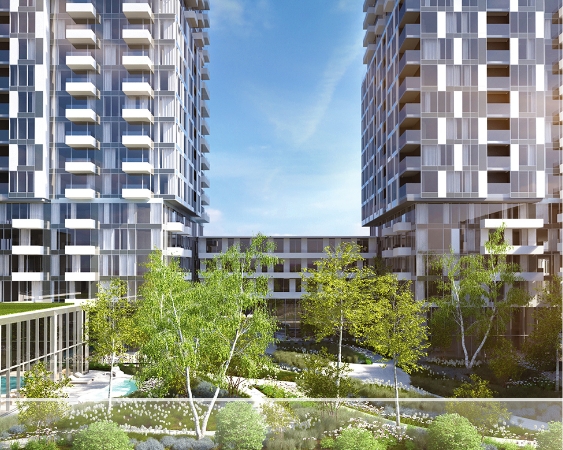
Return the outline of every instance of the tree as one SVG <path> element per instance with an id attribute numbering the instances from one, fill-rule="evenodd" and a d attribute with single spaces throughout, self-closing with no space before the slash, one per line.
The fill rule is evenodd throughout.
<path id="1" fill-rule="evenodd" d="M 111 402 L 113 371 L 118 357 L 124 354 L 127 350 L 128 346 L 134 343 L 136 336 L 136 327 L 133 319 L 135 307 L 135 303 L 127 297 L 127 286 L 124 280 L 112 279 L 108 287 L 98 284 L 98 292 L 94 300 L 85 304 L 83 308 L 87 313 L 86 331 L 89 343 L 94 349 L 94 356 L 99 359 L 109 357 L 110 363 L 110 373 L 108 391 L 108 413 L 111 409 Z"/>
<path id="2" fill-rule="evenodd" d="M 304 359 L 305 366 L 297 380 L 297 385 L 304 393 L 307 397 L 316 398 L 326 398 L 335 399 L 352 394 L 354 390 L 354 386 L 351 378 L 347 375 L 350 371 L 349 365 L 344 363 L 339 367 L 335 364 L 334 357 L 323 348 L 318 354 L 307 354 Z M 331 415 L 337 412 L 341 402 L 337 401 L 322 402 Z"/>
<path id="3" fill-rule="evenodd" d="M 562 423 L 554 421 L 548 423 L 548 429 L 539 433 L 536 439 L 537 441 L 537 450 L 558 450 L 562 448 L 563 440 L 562 438 L 563 434 Z"/>
<path id="4" fill-rule="evenodd" d="M 52 379 L 52 373 L 47 370 L 43 362 L 40 361 L 34 364 L 29 371 L 24 374 L 23 381 L 23 385 L 20 389 L 20 395 L 27 400 L 17 402 L 19 413 L 19 419 L 21 422 L 35 427 L 39 430 L 47 428 L 50 424 L 63 417 L 67 412 L 69 408 L 67 402 L 61 399 L 69 396 L 62 390 L 69 385 L 70 381 L 66 376 L 57 382 Z M 33 401 L 37 399 L 58 399 L 51 401 Z"/>
<path id="5" fill-rule="evenodd" d="M 562 330 L 562 279 L 555 275 L 552 280 L 548 281 L 538 296 L 539 304 L 533 314 L 535 324 L 534 328 L 524 342 L 522 349 L 526 360 L 541 370 L 553 370 L 554 363 L 556 359 L 554 355 L 559 355 L 561 344 L 559 334 Z"/>
<path id="6" fill-rule="evenodd" d="M 426 355 L 425 349 L 429 346 L 427 339 L 426 312 L 428 308 L 424 302 L 420 302 L 413 299 L 410 281 L 399 281 L 395 275 L 391 274 L 378 275 L 374 272 L 367 270 L 362 274 L 363 295 L 351 318 L 354 325 L 352 330 L 355 335 L 362 338 L 364 343 L 383 356 L 393 360 L 396 412 L 396 425 L 400 425 L 399 397 L 397 371 L 397 365 L 408 373 L 417 368 L 419 359 Z"/>
<path id="7" fill-rule="evenodd" d="M 144 364 L 139 379 L 157 377 L 167 384 L 181 381 L 181 386 L 188 397 L 198 439 L 203 438 L 211 412 L 221 389 L 227 387 L 227 376 L 231 363 L 236 359 L 239 363 L 258 370 L 266 360 L 265 349 L 274 340 L 275 320 L 267 309 L 265 301 L 269 294 L 267 277 L 256 275 L 254 267 L 262 265 L 272 265 L 279 260 L 267 253 L 273 251 L 273 244 L 264 236 L 259 234 L 252 241 L 249 248 L 242 252 L 239 246 L 233 246 L 207 263 L 206 270 L 200 272 L 201 282 L 188 282 L 177 261 L 164 262 L 160 252 L 156 251 L 149 256 L 148 269 L 141 290 L 142 298 L 136 320 L 142 332 L 140 354 Z M 217 387 L 205 413 L 199 414 L 192 392 L 191 384 L 196 378 L 210 382 Z"/>
<path id="8" fill-rule="evenodd" d="M 251 404 L 237 401 L 226 404 L 217 414 L 217 428 L 215 436 L 222 449 L 243 450 L 261 450 L 266 436 L 266 425 L 262 416 L 259 412 L 255 410 Z"/>
<path id="9" fill-rule="evenodd" d="M 428 448 L 435 450 L 479 450 L 482 448 L 481 443 L 481 438 L 473 425 L 465 418 L 457 414 L 445 414 L 437 417 L 428 428 Z"/>
<path id="10" fill-rule="evenodd" d="M 342 360 L 342 343 L 344 330 L 350 330 L 350 319 L 359 295 L 359 280 L 357 263 L 365 259 L 360 255 L 361 248 L 358 244 L 344 242 L 333 250 L 327 246 L 324 250 L 327 257 L 315 262 L 317 269 L 303 269 L 302 278 L 305 283 L 306 292 L 302 297 L 302 322 L 313 327 L 317 340 L 334 335 L 338 335 L 338 351 L 336 364 L 337 372 L 341 370 Z"/>
<path id="11" fill-rule="evenodd" d="M 504 238 L 504 226 L 491 233 L 485 245 L 485 254 L 457 255 L 451 252 L 436 259 L 432 266 L 445 275 L 437 283 L 438 290 L 441 295 L 431 299 L 437 306 L 431 320 L 431 330 L 441 329 L 444 323 L 455 324 L 455 333 L 460 337 L 466 369 L 472 368 L 481 350 L 485 344 L 495 322 L 500 328 L 505 327 L 509 320 L 512 307 L 526 305 L 530 299 L 525 291 L 516 286 L 520 278 L 517 274 L 520 270 L 518 265 L 508 262 L 506 255 L 511 248 Z M 479 343 L 472 355 L 470 356 L 466 340 L 473 334 Z"/>
<path id="12" fill-rule="evenodd" d="M 447 402 L 446 407 L 448 413 L 456 413 L 466 418 L 478 431 L 483 436 L 502 420 L 509 421 L 511 414 L 500 402 L 487 400 L 484 401 L 477 400 L 473 401 L 461 401 Z M 488 386 L 488 381 L 482 379 L 474 373 L 470 376 L 471 382 L 465 381 L 457 388 L 453 392 L 453 397 L 460 398 L 489 399 L 493 397 L 494 392 Z"/>

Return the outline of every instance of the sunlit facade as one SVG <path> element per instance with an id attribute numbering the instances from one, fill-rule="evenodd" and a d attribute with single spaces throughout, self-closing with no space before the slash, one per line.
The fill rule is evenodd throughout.
<path id="1" fill-rule="evenodd" d="M 362 84 L 362 222 L 377 239 L 381 255 L 401 278 L 413 281 L 416 297 L 422 300 L 433 294 L 433 282 L 427 275 L 427 256 L 452 251 L 457 254 L 482 252 L 489 233 L 504 223 L 507 229 L 505 234 L 512 247 L 510 258 L 521 265 L 523 278 L 532 293 L 549 277 L 562 272 L 562 136 L 561 131 L 562 7 L 560 0 L 365 0 L 365 53 L 366 75 Z M 513 317 L 513 335 L 527 334 L 525 314 Z"/>
<path id="2" fill-rule="evenodd" d="M 93 297 L 97 284 L 116 276 L 126 280 L 132 294 L 141 281 L 147 256 L 156 246 L 166 255 L 179 257 L 183 268 L 193 270 L 194 244 L 208 218 L 206 214 L 209 161 L 208 87 L 209 0 L 70 1 L 2 0 L 0 4 L 0 301 L 20 300 L 30 296 Z"/>

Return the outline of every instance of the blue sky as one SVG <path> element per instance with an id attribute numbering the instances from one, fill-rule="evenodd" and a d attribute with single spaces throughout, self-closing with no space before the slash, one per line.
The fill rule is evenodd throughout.
<path id="1" fill-rule="evenodd" d="M 205 228 L 204 235 L 252 235 L 260 232 L 269 235 L 366 235 L 369 230 L 361 227 L 360 204 L 360 92 L 364 69 L 363 62 L 362 0 L 212 0 L 210 15 L 210 115 L 210 173 L 211 188 L 207 190 L 212 204 L 206 208 L 212 221 Z"/>

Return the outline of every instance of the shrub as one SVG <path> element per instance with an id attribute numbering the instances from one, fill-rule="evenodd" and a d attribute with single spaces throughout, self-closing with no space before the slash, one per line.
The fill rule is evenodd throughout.
<path id="1" fill-rule="evenodd" d="M 465 418 L 455 413 L 438 416 L 428 428 L 428 447 L 434 450 L 481 450 L 481 438 L 475 427 Z"/>
<path id="2" fill-rule="evenodd" d="M 24 425 L 19 424 L 11 426 L 8 430 L 8 433 L 17 435 L 25 432 L 26 428 Z"/>
<path id="3" fill-rule="evenodd" d="M 166 448 L 171 448 L 177 440 L 178 439 L 172 436 L 164 436 L 160 439 L 160 443 Z"/>
<path id="4" fill-rule="evenodd" d="M 408 427 L 406 433 L 412 440 L 413 445 L 414 444 L 413 448 L 420 450 L 424 450 L 428 448 L 428 433 L 426 429 L 422 428 L 412 427 Z M 412 441 L 406 441 L 408 443 Z"/>
<path id="5" fill-rule="evenodd" d="M 125 432 L 119 428 L 116 423 L 109 421 L 102 421 L 92 423 L 86 428 L 77 433 L 72 446 L 73 450 L 126 450 L 133 449 L 133 444 L 129 443 L 129 438 Z"/>
<path id="6" fill-rule="evenodd" d="M 519 380 L 524 370 L 524 368 L 518 364 L 520 358 L 511 341 L 502 337 L 498 342 L 492 352 L 492 356 L 489 362 L 489 365 L 495 376 L 501 383 L 505 383 L 509 380 Z"/>
<path id="7" fill-rule="evenodd" d="M 58 446 L 53 441 L 49 441 L 42 439 L 38 439 L 40 440 L 32 440 L 28 441 L 24 448 L 26 450 L 58 450 Z"/>
<path id="8" fill-rule="evenodd" d="M 164 450 L 164 445 L 155 439 L 154 438 L 150 438 L 145 441 L 139 443 L 135 446 L 135 450 Z"/>
<path id="9" fill-rule="evenodd" d="M 251 450 L 261 450 L 263 442 L 266 436 L 266 427 L 262 417 L 249 403 L 243 402 L 234 402 L 229 403 L 218 412 L 217 417 L 216 437 L 217 441 L 224 449 Z"/>
<path id="10" fill-rule="evenodd" d="M 497 446 L 493 444 L 487 443 L 483 443 L 482 445 L 482 449 L 485 450 L 498 450 Z"/>
<path id="11" fill-rule="evenodd" d="M 192 449 L 195 450 L 211 450 L 215 448 L 215 444 L 214 443 L 211 439 L 207 438 L 202 438 L 204 439 L 196 440 L 192 445 Z"/>
<path id="12" fill-rule="evenodd" d="M 377 441 L 377 440 L 370 431 L 358 428 L 349 428 L 342 431 L 342 432 L 335 440 L 333 448 L 335 450 L 386 450 L 386 445 Z"/>
<path id="13" fill-rule="evenodd" d="M 539 434 L 536 439 L 538 444 L 537 447 L 538 450 L 559 450 L 563 448 L 562 437 L 562 422 L 550 422 L 547 430 L 540 433 Z"/>

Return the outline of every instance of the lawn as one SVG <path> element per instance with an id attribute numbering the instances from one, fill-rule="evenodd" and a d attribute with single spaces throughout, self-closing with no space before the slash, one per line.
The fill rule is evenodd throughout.
<path id="1" fill-rule="evenodd" d="M 47 309 L 72 305 L 72 303 L 42 303 L 20 302 L 0 302 L 0 316 L 19 313 L 35 311 Z"/>

